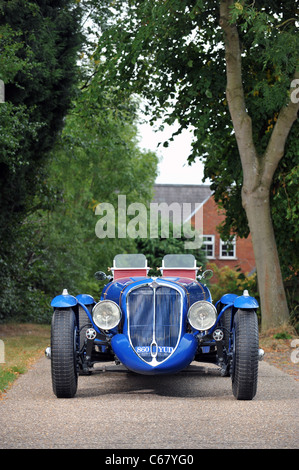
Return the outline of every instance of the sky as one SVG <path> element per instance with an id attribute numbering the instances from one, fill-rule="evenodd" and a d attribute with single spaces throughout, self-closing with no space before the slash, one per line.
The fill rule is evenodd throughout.
<path id="1" fill-rule="evenodd" d="M 174 137 L 174 141 L 169 143 L 169 147 L 163 147 L 162 143 L 158 148 L 158 143 L 167 140 L 177 128 L 176 126 L 165 126 L 164 132 L 158 131 L 156 133 L 150 125 L 146 124 L 138 124 L 140 141 L 139 146 L 143 149 L 152 150 L 157 154 L 160 160 L 158 168 L 159 173 L 155 183 L 159 184 L 163 183 L 174 184 L 202 184 L 203 172 L 203 164 L 198 161 L 189 166 L 187 162 L 187 158 L 191 152 L 191 147 L 192 133 L 186 130 L 178 136 Z M 208 184 L 208 179 L 203 184 Z"/>

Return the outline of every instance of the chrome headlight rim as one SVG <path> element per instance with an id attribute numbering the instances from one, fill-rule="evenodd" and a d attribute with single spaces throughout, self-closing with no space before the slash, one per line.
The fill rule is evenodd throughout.
<path id="1" fill-rule="evenodd" d="M 217 311 L 214 305 L 210 302 L 205 300 L 201 300 L 196 302 L 191 305 L 188 311 L 187 317 L 190 324 L 193 329 L 199 331 L 206 331 L 210 329 L 215 323 L 217 318 Z M 203 312 L 209 317 L 206 320 L 205 324 L 203 324 L 204 319 L 200 319 L 198 318 L 200 314 L 198 311 L 198 307 L 207 307 Z M 201 321 L 202 325 L 198 325 Z"/>
<path id="2" fill-rule="evenodd" d="M 118 326 L 121 320 L 122 315 L 121 310 L 118 304 L 115 302 L 111 300 L 101 300 L 95 304 L 92 310 L 92 318 L 95 325 L 101 330 L 108 331 L 113 329 Z M 103 320 L 99 322 L 99 319 L 95 316 L 100 314 L 99 309 L 108 304 L 110 304 L 114 309 L 116 308 L 117 317 L 108 326 Z"/>

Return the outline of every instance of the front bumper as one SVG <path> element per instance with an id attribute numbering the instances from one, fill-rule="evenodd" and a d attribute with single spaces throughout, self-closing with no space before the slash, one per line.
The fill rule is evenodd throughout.
<path id="1" fill-rule="evenodd" d="M 122 364 L 130 370 L 137 373 L 145 375 L 149 375 L 168 374 L 178 372 L 188 366 L 193 360 L 197 350 L 198 343 L 195 337 L 191 334 L 187 333 L 182 336 L 176 349 L 167 359 L 160 363 L 154 365 L 145 361 L 141 358 L 140 358 L 132 347 L 127 337 L 123 334 L 116 334 L 111 340 L 111 345 L 115 354 Z"/>

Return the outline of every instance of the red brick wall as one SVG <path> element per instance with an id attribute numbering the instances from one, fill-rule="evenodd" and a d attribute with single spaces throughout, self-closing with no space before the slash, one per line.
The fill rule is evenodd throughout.
<path id="1" fill-rule="evenodd" d="M 215 259 L 209 259 L 208 261 L 215 264 L 220 268 L 224 266 L 229 266 L 231 269 L 235 269 L 238 265 L 241 268 L 242 272 L 247 273 L 251 272 L 255 267 L 255 262 L 252 244 L 251 235 L 246 239 L 236 238 L 236 259 L 220 259 L 220 236 L 217 231 L 216 228 L 225 218 L 223 214 L 219 210 L 215 202 L 213 197 L 210 197 L 203 207 L 203 235 L 215 235 L 215 252 L 214 250 Z"/>

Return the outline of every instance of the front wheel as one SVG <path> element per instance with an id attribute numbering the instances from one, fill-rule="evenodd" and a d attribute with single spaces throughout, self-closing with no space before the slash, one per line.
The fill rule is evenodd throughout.
<path id="1" fill-rule="evenodd" d="M 75 315 L 72 309 L 68 309 L 64 310 L 56 309 L 53 315 L 51 329 L 51 364 L 52 382 L 54 394 L 59 398 L 72 398 L 76 394 L 78 377 L 77 366 L 77 349 L 76 332 L 77 332 Z"/>
<path id="2" fill-rule="evenodd" d="M 234 396 L 239 400 L 250 400 L 254 398 L 257 388 L 258 366 L 258 345 L 259 341 L 258 332 L 258 322 L 256 312 L 253 310 L 245 310 L 239 309 L 236 313 L 234 318 L 233 339 L 233 347 L 232 370 L 231 379 L 232 377 L 232 388 Z"/>

